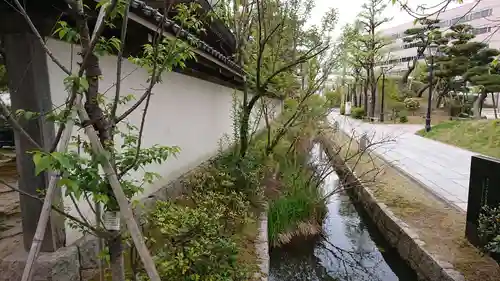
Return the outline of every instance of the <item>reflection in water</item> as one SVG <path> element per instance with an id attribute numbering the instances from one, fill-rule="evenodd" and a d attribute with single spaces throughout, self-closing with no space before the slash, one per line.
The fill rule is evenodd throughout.
<path id="1" fill-rule="evenodd" d="M 328 213 L 324 222 L 324 232 L 323 237 L 319 237 L 315 240 L 301 241 L 284 248 L 272 249 L 270 255 L 270 281 L 302 281 L 306 280 L 317 281 L 395 281 L 399 280 L 410 281 L 417 280 L 413 271 L 400 259 L 395 250 L 389 248 L 374 229 L 372 225 L 367 224 L 368 220 L 356 208 L 351 202 L 348 196 L 343 193 L 335 193 L 328 200 Z M 329 194 L 334 190 L 338 189 L 338 177 L 333 173 L 325 178 L 323 186 L 325 194 Z"/>

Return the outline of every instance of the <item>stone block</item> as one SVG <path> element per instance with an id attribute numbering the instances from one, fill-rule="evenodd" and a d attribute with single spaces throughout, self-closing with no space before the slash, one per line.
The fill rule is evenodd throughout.
<path id="1" fill-rule="evenodd" d="M 441 281 L 465 281 L 465 277 L 459 272 L 453 269 L 444 269 L 442 273 Z"/>
<path id="2" fill-rule="evenodd" d="M 87 234 L 76 242 L 75 243 L 79 253 L 80 265 L 82 269 L 93 269 L 98 268 L 99 260 L 99 242 L 97 237 Z"/>
<path id="3" fill-rule="evenodd" d="M 411 238 L 408 237 L 404 235 L 402 235 L 399 240 L 397 246 L 397 250 L 403 260 L 409 260 L 410 255 L 411 251 L 411 247 L 412 243 L 411 242 Z"/>
<path id="4" fill-rule="evenodd" d="M 430 253 L 423 249 L 422 250 L 422 256 L 419 268 L 419 271 L 425 272 L 424 273 L 428 280 L 433 281 L 441 281 L 442 273 L 442 269 L 439 265 L 439 263 Z"/>
<path id="5" fill-rule="evenodd" d="M 91 280 L 97 276 L 98 276 L 99 272 L 99 270 L 97 269 L 84 269 L 80 271 L 81 280 L 84 281 Z"/>
<path id="6" fill-rule="evenodd" d="M 411 268 L 416 269 L 418 269 L 421 262 L 422 257 L 424 253 L 422 250 L 421 245 L 422 243 L 425 244 L 423 241 L 419 240 L 412 240 L 410 245 L 410 249 L 408 259 L 409 265 L 410 263 Z"/>
<path id="7" fill-rule="evenodd" d="M 35 269 L 33 277 L 33 281 L 80 281 L 80 266 L 77 247 L 74 246 L 70 247 L 64 247 L 53 253 L 41 253 L 38 258 L 35 264 Z M 0 266 L 0 281 L 7 281 L 20 280 L 24 269 L 28 253 L 22 249 L 2 259 Z"/>

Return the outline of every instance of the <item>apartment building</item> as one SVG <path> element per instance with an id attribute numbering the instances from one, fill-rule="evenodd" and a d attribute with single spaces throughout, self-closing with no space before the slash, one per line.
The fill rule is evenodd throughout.
<path id="1" fill-rule="evenodd" d="M 473 40 L 486 43 L 492 48 L 500 49 L 500 0 L 478 0 L 478 1 L 451 9 L 441 13 L 438 18 L 442 21 L 437 24 L 444 33 L 448 32 L 450 27 L 456 24 L 470 24 L 474 29 L 473 33 L 477 36 Z M 417 55 L 417 49 L 414 43 L 406 43 L 403 41 L 405 30 L 416 27 L 413 22 L 410 22 L 381 31 L 382 36 L 386 36 L 394 40 L 392 44 L 386 47 L 389 54 L 389 60 L 383 64 L 391 67 L 390 73 L 396 74 L 404 72 L 407 68 L 408 62 L 413 60 Z"/>

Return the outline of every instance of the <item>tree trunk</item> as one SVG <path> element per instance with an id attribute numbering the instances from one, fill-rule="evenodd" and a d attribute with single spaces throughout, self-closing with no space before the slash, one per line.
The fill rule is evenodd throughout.
<path id="1" fill-rule="evenodd" d="M 497 105 L 495 99 L 495 95 L 493 92 L 491 95 L 493 104 L 494 116 L 495 119 L 498 119 L 497 112 Z"/>
<path id="2" fill-rule="evenodd" d="M 407 71 L 403 74 L 402 81 L 403 85 L 407 85 L 409 76 L 411 73 L 415 68 L 417 64 L 417 59 L 414 59 L 412 64 L 410 65 L 412 66 L 408 65 L 408 67 Z"/>
<path id="3" fill-rule="evenodd" d="M 371 71 L 370 70 L 371 89 L 371 96 L 370 113 L 369 117 L 375 117 L 376 100 L 377 88 L 377 80 L 375 77 L 373 67 Z"/>
<path id="4" fill-rule="evenodd" d="M 368 79 L 365 83 L 364 91 L 363 92 L 364 99 L 363 103 L 364 102 L 363 106 L 365 114 L 367 114 L 368 110 Z"/>
<path id="5" fill-rule="evenodd" d="M 483 107 L 484 105 L 484 101 L 485 101 L 487 97 L 487 93 L 484 93 L 484 95 L 481 95 L 480 99 L 479 108 L 479 113 L 481 114 L 479 114 L 481 117 Z"/>
<path id="6" fill-rule="evenodd" d="M 356 80 L 353 86 L 353 94 L 354 106 L 356 107 L 358 106 L 357 101 L 357 80 Z"/>
<path id="7" fill-rule="evenodd" d="M 424 85 L 419 91 L 418 90 L 417 97 L 421 98 L 424 92 L 428 89 L 430 85 L 428 84 Z"/>
<path id="8" fill-rule="evenodd" d="M 481 119 L 481 113 L 482 105 L 487 96 L 487 93 L 481 93 L 480 95 L 475 101 L 473 105 L 473 109 L 474 119 Z"/>
<path id="9" fill-rule="evenodd" d="M 438 109 L 442 101 L 443 97 L 443 95 L 439 95 L 436 102 L 436 109 Z"/>

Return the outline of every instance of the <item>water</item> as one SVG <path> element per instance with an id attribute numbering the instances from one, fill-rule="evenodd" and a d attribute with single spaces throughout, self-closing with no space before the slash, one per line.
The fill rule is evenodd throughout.
<path id="1" fill-rule="evenodd" d="M 271 249 L 270 256 L 270 281 L 376 281 L 412 281 L 417 280 L 416 275 L 406 263 L 400 259 L 395 249 L 391 248 L 383 239 L 365 213 L 354 205 L 346 194 L 340 190 L 337 175 L 333 173 L 326 177 L 323 188 L 325 193 L 336 191 L 328 200 L 328 212 L 324 222 L 324 235 L 307 241 L 297 241 L 284 248 Z M 321 158 L 318 147 L 314 147 L 313 153 Z"/>

